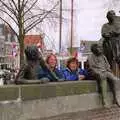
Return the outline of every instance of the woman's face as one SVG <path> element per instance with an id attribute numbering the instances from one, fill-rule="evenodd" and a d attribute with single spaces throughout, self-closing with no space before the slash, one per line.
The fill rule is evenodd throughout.
<path id="1" fill-rule="evenodd" d="M 78 66 L 76 62 L 71 62 L 69 65 L 69 69 L 72 71 L 76 71 L 78 68 Z"/>
<path id="2" fill-rule="evenodd" d="M 56 57 L 52 55 L 51 55 L 49 59 L 48 58 L 48 63 L 49 67 L 53 68 L 56 67 L 57 61 Z"/>

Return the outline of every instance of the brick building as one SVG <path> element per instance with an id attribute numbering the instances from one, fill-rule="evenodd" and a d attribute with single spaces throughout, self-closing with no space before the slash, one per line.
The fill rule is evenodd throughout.
<path id="1" fill-rule="evenodd" d="M 26 35 L 24 39 L 24 42 L 25 46 L 30 45 L 36 45 L 42 49 L 43 47 L 44 49 L 44 44 L 43 39 L 41 35 Z"/>

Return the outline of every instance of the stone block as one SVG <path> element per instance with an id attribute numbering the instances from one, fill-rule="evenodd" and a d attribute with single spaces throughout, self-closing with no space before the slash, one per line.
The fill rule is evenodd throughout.
<path id="1" fill-rule="evenodd" d="M 40 99 L 40 93 L 41 95 L 40 89 L 40 85 L 22 85 L 21 88 L 21 99 L 23 100 L 27 100 Z"/>
<path id="2" fill-rule="evenodd" d="M 9 86 L 1 86 L 0 89 L 0 101 L 6 101 L 13 100 L 17 100 L 17 99 L 19 96 L 19 87 L 17 86 L 11 86 L 7 85 Z"/>
<path id="3" fill-rule="evenodd" d="M 82 82 L 75 82 L 64 84 L 61 85 L 61 84 L 56 85 L 56 96 L 64 96 L 73 95 L 82 94 L 96 92 L 96 83 L 94 82 L 80 81 Z"/>
<path id="4" fill-rule="evenodd" d="M 51 83 L 46 84 L 34 85 L 22 85 L 21 88 L 21 94 L 22 100 L 27 100 L 42 99 L 46 99 L 54 97 L 63 96 L 75 95 L 89 93 L 96 92 L 96 82 L 90 81 L 86 81 L 82 82 L 84 81 L 78 82 L 78 81 L 76 82 L 71 82 Z"/>

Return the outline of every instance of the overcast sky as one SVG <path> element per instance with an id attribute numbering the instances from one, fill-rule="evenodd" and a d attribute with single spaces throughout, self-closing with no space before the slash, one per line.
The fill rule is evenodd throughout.
<path id="1" fill-rule="evenodd" d="M 101 28 L 104 23 L 107 22 L 106 15 L 107 11 L 112 9 L 115 10 L 118 15 L 119 15 L 118 11 L 119 11 L 120 0 L 113 0 L 74 0 L 74 34 L 74 41 L 73 46 L 75 46 L 79 47 L 80 43 L 80 40 L 99 40 L 101 37 Z M 65 9 L 70 9 L 71 4 L 70 0 L 63 0 L 63 12 L 63 18 L 65 18 L 65 20 L 63 20 L 62 29 L 62 46 L 67 47 L 70 45 L 70 11 L 68 11 L 64 10 Z M 54 45 L 58 51 L 59 41 L 59 21 L 58 24 L 55 28 L 51 29 L 52 28 L 47 28 L 47 33 L 52 41 L 56 41 L 54 43 Z M 113 3 L 112 1 L 113 1 L 115 2 Z"/>
<path id="2" fill-rule="evenodd" d="M 99 40 L 101 37 L 101 28 L 104 23 L 107 22 L 106 15 L 107 11 L 112 9 L 115 10 L 118 15 L 120 15 L 118 12 L 120 9 L 120 0 L 74 0 L 74 34 L 73 32 L 74 37 L 73 41 L 73 46 L 75 46 L 79 47 L 81 39 L 82 40 Z M 59 50 L 59 19 L 54 23 L 50 25 L 44 23 L 42 27 L 44 31 L 45 35 L 45 41 L 47 48 L 52 48 L 57 51 Z M 70 28 L 71 22 L 70 24 L 71 15 L 69 9 L 70 11 L 71 5 L 71 0 L 63 0 L 63 15 L 62 32 L 62 46 L 65 47 L 69 47 L 70 45 Z M 45 8 L 49 9 L 59 0 L 39 0 L 39 5 L 41 8 Z M 38 35 L 40 33 L 39 29 L 33 33 L 33 31 L 29 34 L 36 34 L 37 31 Z M 58 7 L 58 14 L 59 12 L 59 5 Z"/>

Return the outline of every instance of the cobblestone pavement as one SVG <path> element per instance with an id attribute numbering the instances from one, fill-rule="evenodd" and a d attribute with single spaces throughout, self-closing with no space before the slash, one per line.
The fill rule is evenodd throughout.
<path id="1" fill-rule="evenodd" d="M 35 119 L 33 120 L 120 120 L 120 108 L 114 105 L 115 106 L 113 106 L 109 108 L 104 108 L 91 110 L 82 112 L 71 113 L 59 115 L 57 116 L 47 118 Z"/>

